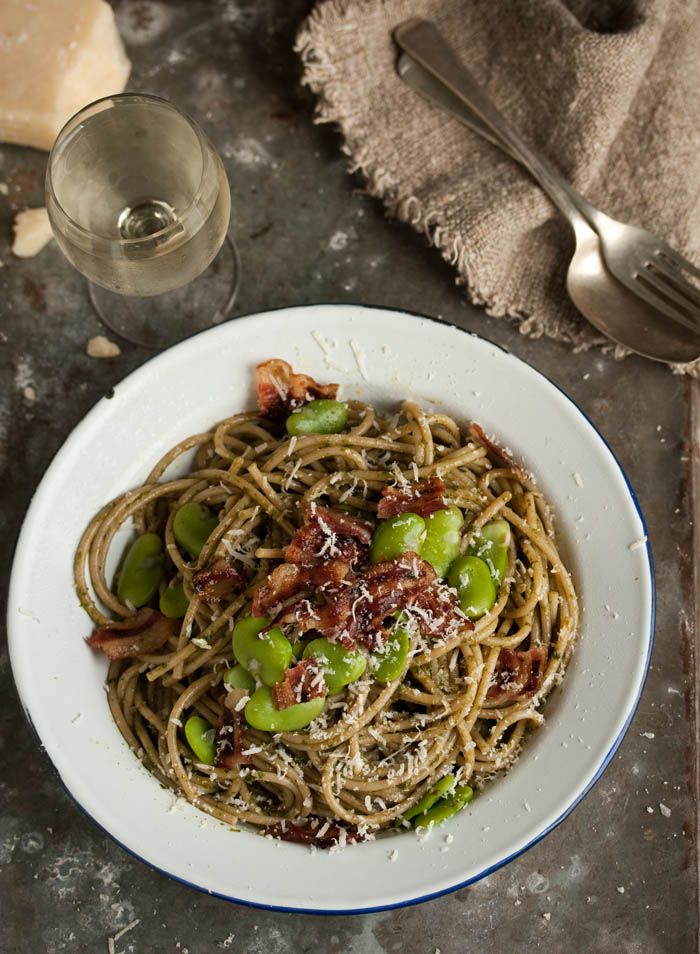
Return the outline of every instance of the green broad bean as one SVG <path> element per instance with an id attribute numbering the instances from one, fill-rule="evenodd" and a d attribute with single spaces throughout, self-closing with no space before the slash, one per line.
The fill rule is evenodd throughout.
<path id="1" fill-rule="evenodd" d="M 427 812 L 438 800 L 452 791 L 457 781 L 453 775 L 447 775 L 441 779 L 414 805 L 406 811 L 402 817 L 403 821 L 409 821 L 414 818 Z"/>
<path id="2" fill-rule="evenodd" d="M 183 548 L 190 558 L 194 560 L 198 558 L 205 543 L 219 522 L 217 517 L 206 507 L 196 501 L 188 501 L 177 510 L 173 519 L 172 526 L 175 539 L 179 546 Z"/>
<path id="3" fill-rule="evenodd" d="M 468 554 L 476 556 L 483 560 L 488 566 L 495 584 L 498 588 L 502 583 L 506 568 L 511 537 L 510 525 L 506 520 L 498 518 L 486 523 L 475 536 L 467 551 Z"/>
<path id="4" fill-rule="evenodd" d="M 383 561 L 395 559 L 403 553 L 411 551 L 419 554 L 426 537 L 426 524 L 424 519 L 415 513 L 403 513 L 379 522 L 374 532 L 370 546 L 370 560 L 373 565 Z"/>
<path id="5" fill-rule="evenodd" d="M 382 683 L 388 683 L 399 677 L 405 664 L 410 645 L 410 639 L 408 631 L 402 625 L 397 625 L 389 636 L 381 651 L 375 651 L 372 655 L 372 672 L 375 679 Z"/>
<path id="6" fill-rule="evenodd" d="M 234 629 L 232 639 L 233 652 L 236 659 L 252 676 L 258 676 L 266 686 L 271 686 L 283 679 L 285 671 L 289 668 L 292 658 L 292 646 L 279 627 L 268 628 L 271 620 L 261 617 L 248 617 L 237 622 Z"/>
<path id="7" fill-rule="evenodd" d="M 448 584 L 458 590 L 461 609 L 469 619 L 474 620 L 478 619 L 491 609 L 496 600 L 497 593 L 496 586 L 486 563 L 478 557 L 473 555 L 465 555 L 457 558 L 452 564 L 448 574 Z"/>
<path id="8" fill-rule="evenodd" d="M 440 799 L 426 812 L 417 819 L 415 823 L 416 829 L 426 828 L 432 824 L 437 826 L 463 809 L 473 799 L 473 791 L 469 785 L 462 785 L 456 787 L 451 795 Z"/>
<path id="9" fill-rule="evenodd" d="M 349 651 L 339 644 L 331 642 L 325 638 L 321 637 L 308 642 L 303 652 L 303 658 L 314 657 L 323 671 L 325 681 L 329 692 L 333 693 L 361 677 L 367 667 L 367 657 L 361 650 Z"/>
<path id="10" fill-rule="evenodd" d="M 209 765 L 213 765 L 215 760 L 215 730 L 205 719 L 198 715 L 191 715 L 187 720 L 184 727 L 186 739 L 198 762 Z"/>
<path id="11" fill-rule="evenodd" d="M 261 731 L 274 732 L 284 732 L 295 731 L 305 728 L 316 718 L 321 714 L 325 704 L 325 697 L 319 697 L 279 710 L 274 706 L 270 687 L 262 686 L 255 691 L 246 705 L 244 711 L 245 718 L 249 725 Z"/>
<path id="12" fill-rule="evenodd" d="M 159 536 L 153 533 L 146 533 L 136 539 L 129 548 L 119 572 L 117 586 L 117 595 L 120 601 L 136 608 L 142 607 L 149 603 L 157 592 L 164 575 L 162 542 Z"/>
<path id="13" fill-rule="evenodd" d="M 227 688 L 248 690 L 252 693 L 256 688 L 256 679 L 241 665 L 239 664 L 226 670 L 224 674 L 223 681 Z"/>
<path id="14" fill-rule="evenodd" d="M 298 636 L 294 636 L 291 641 L 293 659 L 298 661 L 302 659 L 304 650 L 309 641 Z"/>
<path id="15" fill-rule="evenodd" d="M 187 611 L 189 605 L 189 601 L 185 593 L 184 587 L 181 580 L 175 580 L 161 590 L 159 601 L 159 608 L 161 613 L 168 618 L 183 618 Z"/>
<path id="16" fill-rule="evenodd" d="M 445 577 L 452 562 L 459 556 L 460 549 L 461 529 L 465 520 L 461 511 L 456 505 L 433 513 L 425 517 L 426 533 L 425 540 L 420 551 L 420 556 L 432 565 L 437 575 L 441 578 Z"/>
<path id="17" fill-rule="evenodd" d="M 286 429 L 289 434 L 295 436 L 310 434 L 334 434 L 342 431 L 347 427 L 348 413 L 347 405 L 338 401 L 327 399 L 316 399 L 307 404 L 290 414 L 286 422 Z"/>

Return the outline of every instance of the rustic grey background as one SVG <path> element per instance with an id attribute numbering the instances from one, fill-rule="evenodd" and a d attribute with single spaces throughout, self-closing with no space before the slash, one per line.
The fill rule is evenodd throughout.
<path id="1" fill-rule="evenodd" d="M 108 951 L 108 939 L 136 919 L 140 922 L 114 944 L 124 954 L 209 954 L 223 949 L 246 954 L 391 954 L 443 954 L 586 951 L 602 954 L 688 954 L 696 949 L 698 931 L 696 834 L 695 621 L 691 491 L 691 385 L 653 363 L 573 353 L 562 344 L 524 339 L 504 321 L 487 317 L 464 302 L 449 268 L 409 228 L 385 220 L 379 207 L 347 174 L 334 132 L 311 125 L 312 99 L 298 87 L 299 66 L 291 50 L 296 26 L 309 7 L 308 0 L 178 0 L 166 3 L 124 0 L 115 7 L 134 67 L 130 87 L 169 96 L 200 120 L 224 158 L 233 192 L 233 218 L 245 270 L 237 313 L 313 301 L 356 301 L 410 309 L 444 317 L 503 344 L 544 372 L 580 404 L 613 447 L 637 491 L 649 525 L 658 579 L 658 616 L 653 665 L 637 716 L 613 763 L 593 791 L 561 827 L 515 862 L 473 887 L 416 907 L 359 917 L 294 916 L 237 906 L 196 893 L 154 872 L 116 846 L 71 802 L 24 721 L 13 686 L 4 637 L 0 645 L 0 951 L 4 954 Z M 18 209 L 41 204 L 45 154 L 14 147 L 0 147 L 0 179 L 9 189 L 0 199 L 0 452 L 2 503 L 0 530 L 3 606 L 14 542 L 34 487 L 69 431 L 102 394 L 150 355 L 126 344 L 119 358 L 102 362 L 85 356 L 86 339 L 102 331 L 89 306 L 84 283 L 52 245 L 34 260 L 16 261 L 9 252 L 11 215 Z"/>

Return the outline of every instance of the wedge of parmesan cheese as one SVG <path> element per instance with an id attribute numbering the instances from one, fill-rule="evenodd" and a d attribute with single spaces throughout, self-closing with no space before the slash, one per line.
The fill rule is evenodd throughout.
<path id="1" fill-rule="evenodd" d="M 32 257 L 40 252 L 52 237 L 52 231 L 46 209 L 42 207 L 23 211 L 16 215 L 13 223 L 14 237 L 12 248 L 12 253 L 19 258 L 27 258 Z"/>
<path id="2" fill-rule="evenodd" d="M 49 150 L 64 123 L 83 106 L 101 97 L 124 91 L 131 66 L 116 28 L 113 10 L 104 0 L 5 0 L 0 0 L 0 140 Z"/>

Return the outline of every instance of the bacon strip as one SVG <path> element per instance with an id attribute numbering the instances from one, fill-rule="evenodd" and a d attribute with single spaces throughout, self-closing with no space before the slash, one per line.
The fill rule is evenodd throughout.
<path id="1" fill-rule="evenodd" d="M 249 764 L 253 761 L 251 757 L 243 754 L 244 736 L 245 728 L 242 711 L 236 709 L 236 705 L 250 694 L 244 690 L 237 690 L 233 689 L 222 697 L 222 714 L 215 738 L 215 767 L 234 768 L 243 764 Z"/>
<path id="2" fill-rule="evenodd" d="M 313 844 L 323 849 L 364 840 L 356 826 L 349 825 L 343 826 L 333 823 L 321 818 L 312 818 L 310 824 L 300 825 L 284 822 L 266 827 L 263 831 L 263 835 L 290 842 L 300 844 Z"/>
<path id="3" fill-rule="evenodd" d="M 285 558 L 288 563 L 310 566 L 325 560 L 341 558 L 352 564 L 356 564 L 363 561 L 375 527 L 368 521 L 335 511 L 313 502 L 307 508 L 305 514 L 305 525 L 297 530 L 285 551 Z"/>
<path id="4" fill-rule="evenodd" d="M 359 644 L 372 651 L 385 637 L 389 629 L 395 625 L 394 613 L 401 610 L 409 611 L 422 635 L 440 636 L 474 627 L 461 613 L 455 592 L 439 582 L 431 565 L 413 553 L 405 553 L 394 560 L 382 562 L 371 567 L 354 579 L 351 585 L 331 594 L 331 599 L 326 604 L 314 606 L 307 601 L 297 604 L 282 619 L 282 623 L 293 623 L 302 633 L 312 629 L 351 650 Z"/>
<path id="5" fill-rule="evenodd" d="M 374 523 L 352 515 L 325 507 L 313 501 L 306 510 L 306 522 L 314 521 L 329 528 L 330 532 L 342 536 L 354 538 L 366 545 L 370 544 L 374 530 Z"/>
<path id="6" fill-rule="evenodd" d="M 365 562 L 373 530 L 372 523 L 324 507 L 314 502 L 310 504 L 305 513 L 305 524 L 296 531 L 285 551 L 285 562 L 277 566 L 269 575 L 267 581 L 258 587 L 254 596 L 252 609 L 253 615 L 268 615 L 271 610 L 297 595 L 310 589 L 324 589 L 337 586 Z"/>
<path id="7" fill-rule="evenodd" d="M 198 571 L 193 574 L 192 581 L 195 592 L 206 602 L 225 599 L 243 590 L 246 584 L 246 580 L 239 570 L 224 557 L 220 557 L 209 567 Z"/>
<path id="8" fill-rule="evenodd" d="M 335 559 L 321 565 L 306 567 L 288 563 L 279 564 L 269 575 L 267 581 L 259 586 L 255 592 L 252 605 L 252 616 L 265 616 L 291 598 L 309 590 L 338 585 L 350 571 L 350 564 L 342 559 Z"/>
<path id="9" fill-rule="evenodd" d="M 279 359 L 271 359 L 256 366 L 258 404 L 261 415 L 276 421 L 283 421 L 291 411 L 317 398 L 335 399 L 338 391 L 338 384 L 320 385 L 309 375 L 294 373 L 292 368 L 286 361 Z"/>
<path id="10" fill-rule="evenodd" d="M 284 679 L 272 687 L 272 697 L 275 708 L 281 710 L 288 708 L 293 705 L 326 695 L 328 689 L 317 661 L 313 656 L 309 656 L 285 672 Z"/>
<path id="11" fill-rule="evenodd" d="M 548 656 L 547 648 L 541 646 L 523 650 L 504 649 L 500 651 L 492 684 L 488 691 L 486 699 L 488 703 L 499 704 L 523 701 L 535 694 L 541 685 Z"/>
<path id="12" fill-rule="evenodd" d="M 502 467 L 512 469 L 513 471 L 520 480 L 527 480 L 527 475 L 523 468 L 516 462 L 508 451 L 500 445 L 491 440 L 486 434 L 481 426 L 475 422 L 471 422 L 468 429 L 470 437 L 476 442 L 486 447 L 490 455 L 497 464 Z"/>
<path id="13" fill-rule="evenodd" d="M 126 659 L 157 651 L 172 637 L 177 636 L 182 621 L 164 617 L 156 610 L 145 607 L 132 616 L 96 629 L 86 640 L 90 646 L 101 649 L 110 660 Z"/>
<path id="14" fill-rule="evenodd" d="M 444 509 L 448 506 L 444 498 L 446 488 L 443 480 L 438 477 L 431 477 L 424 480 L 420 480 L 405 487 L 386 487 L 381 490 L 382 497 L 378 506 L 377 514 L 380 519 L 384 519 L 408 512 L 417 514 L 424 517 L 438 510 Z"/>

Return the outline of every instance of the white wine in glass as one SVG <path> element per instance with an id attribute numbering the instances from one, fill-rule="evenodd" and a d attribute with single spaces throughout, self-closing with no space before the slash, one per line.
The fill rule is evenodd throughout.
<path id="1" fill-rule="evenodd" d="M 92 301 L 102 320 L 120 335 L 141 345 L 156 346 L 171 343 L 227 317 L 238 283 L 238 259 L 227 235 L 230 216 L 230 189 L 221 159 L 198 126 L 169 102 L 146 94 L 123 94 L 102 99 L 85 107 L 64 126 L 51 150 L 46 177 L 46 204 L 54 235 L 66 258 L 89 280 Z"/>

